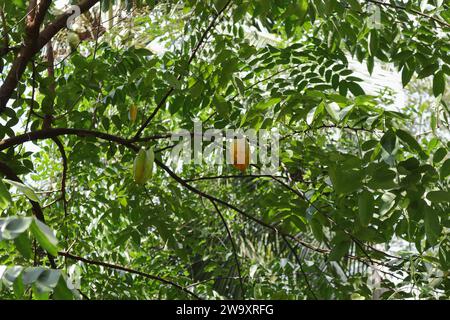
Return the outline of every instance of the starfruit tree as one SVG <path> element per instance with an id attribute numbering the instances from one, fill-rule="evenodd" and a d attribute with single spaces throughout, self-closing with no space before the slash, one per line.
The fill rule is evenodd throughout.
<path id="1" fill-rule="evenodd" d="M 450 295 L 450 225 L 449 88 L 450 62 L 450 4 L 444 0 L 184 0 L 84 0 L 62 1 L 40 0 L 0 0 L 0 298 L 9 299 L 448 299 Z M 263 172 L 258 162 L 238 165 L 208 163 L 207 159 L 176 162 L 170 157 L 178 146 L 172 134 L 184 130 L 193 140 L 195 123 L 200 121 L 204 129 L 276 130 L 279 134 L 279 163 L 272 173 Z M 399 104 L 392 89 L 398 81 L 406 98 Z M 390 70 L 392 77 L 375 77 L 379 68 Z M 205 150 L 213 141 L 199 137 Z"/>

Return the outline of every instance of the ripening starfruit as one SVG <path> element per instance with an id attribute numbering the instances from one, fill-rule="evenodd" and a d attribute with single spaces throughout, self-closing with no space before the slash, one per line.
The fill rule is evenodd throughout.
<path id="1" fill-rule="evenodd" d="M 150 179 L 152 175 L 155 157 L 153 149 L 144 150 L 146 149 L 141 149 L 136 157 L 134 161 L 133 171 L 134 177 L 135 182 L 139 184 L 144 184 Z"/>
<path id="2" fill-rule="evenodd" d="M 133 106 L 130 106 L 129 114 L 129 118 L 132 123 L 134 123 L 136 121 L 138 112 L 138 107 L 135 105 L 131 105 Z"/>
<path id="3" fill-rule="evenodd" d="M 237 169 L 243 172 L 246 170 L 250 163 L 250 147 L 246 139 L 242 138 L 240 139 L 236 139 L 234 140 L 232 146 L 231 144 L 232 165 Z"/>

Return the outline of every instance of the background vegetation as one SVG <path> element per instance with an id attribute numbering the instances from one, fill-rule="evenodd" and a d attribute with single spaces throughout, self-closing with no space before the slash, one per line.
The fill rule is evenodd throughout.
<path id="1" fill-rule="evenodd" d="M 263 299 L 448 299 L 450 292 L 449 268 L 450 186 L 448 79 L 450 72 L 450 7 L 447 0 L 366 0 L 227 0 L 145 1 L 81 0 L 78 4 L 82 12 L 71 31 L 65 27 L 70 13 L 50 0 L 1 0 L 0 5 L 1 38 L 0 51 L 0 211 L 0 297 L 7 299 L 204 299 L 228 298 Z M 180 129 L 193 130 L 193 120 L 201 120 L 206 128 L 278 129 L 281 135 L 281 162 L 276 175 L 261 175 L 256 164 L 242 174 L 232 167 L 189 164 L 177 167 L 167 159 L 172 147 L 169 134 Z M 365 64 L 370 75 L 376 66 L 388 66 L 399 72 L 408 97 L 404 105 L 396 105 L 389 90 L 370 95 L 363 90 L 364 84 L 374 80 L 357 78 L 349 65 L 350 58 Z M 141 145 L 156 149 L 156 167 L 153 178 L 143 187 L 134 183 L 131 169 L 134 158 Z M 128 119 L 131 105 L 139 107 L 136 123 Z M 378 85 L 390 87 L 392 78 Z"/>

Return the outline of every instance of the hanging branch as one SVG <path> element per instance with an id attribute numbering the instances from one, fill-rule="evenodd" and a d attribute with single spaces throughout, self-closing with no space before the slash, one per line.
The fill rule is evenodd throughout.
<path id="1" fill-rule="evenodd" d="M 64 216 L 67 217 L 68 213 L 68 202 L 66 198 L 66 185 L 68 165 L 67 162 L 67 156 L 63 145 L 59 137 L 53 137 L 52 139 L 57 146 L 61 155 L 63 169 L 62 173 L 61 186 L 61 196 L 60 198 L 63 202 L 64 212 Z M 51 81 L 49 90 L 53 95 L 55 92 L 55 86 L 54 53 L 53 48 L 52 41 L 49 41 L 46 46 L 47 54 L 47 70 L 48 76 Z M 44 116 L 42 128 L 44 129 L 51 129 L 55 111 L 54 108 L 54 101 L 52 101 L 49 109 Z"/>
<path id="2" fill-rule="evenodd" d="M 7 54 L 9 51 L 10 50 L 9 45 L 9 34 L 7 28 L 6 18 L 4 13 L 3 8 L 0 8 L 0 17 L 2 29 L 2 37 L 3 43 L 4 44 L 0 45 L 0 57 Z M 1 73 L 1 69 L 0 71 Z"/>
<path id="3" fill-rule="evenodd" d="M 379 6 L 382 6 L 404 11 L 413 13 L 414 14 L 426 18 L 435 22 L 440 26 L 443 27 L 450 28 L 450 24 L 433 16 L 431 16 L 420 11 L 414 9 L 410 9 L 402 6 L 386 2 L 384 2 L 376 0 L 366 0 L 369 2 Z"/>
<path id="4" fill-rule="evenodd" d="M 262 220 L 256 217 L 221 199 L 217 198 L 198 189 L 192 186 L 176 174 L 169 168 L 163 163 L 157 159 L 155 159 L 155 163 L 167 173 L 176 181 L 185 188 L 190 191 L 206 199 L 214 201 L 229 208 L 238 213 L 244 217 L 268 229 L 277 234 L 283 235 L 312 250 L 321 253 L 328 253 L 329 250 L 318 248 L 304 241 L 296 236 L 289 234 L 285 232 L 273 225 L 265 222 Z"/>
<path id="5" fill-rule="evenodd" d="M 32 61 L 32 86 L 31 103 L 29 112 L 26 123 L 25 128 L 25 132 L 29 131 L 28 130 L 31 119 L 31 117 L 34 113 L 35 102 L 36 86 L 36 66 L 34 61 Z"/>
<path id="6" fill-rule="evenodd" d="M 66 27 L 67 21 L 72 14 L 68 11 L 57 18 L 40 32 L 39 31 L 48 9 L 52 1 L 50 0 L 41 0 L 36 8 L 31 7 L 27 18 L 26 29 L 26 33 L 24 43 L 7 76 L 0 88 L 0 114 L 3 113 L 25 70 L 32 57 L 36 54 L 62 29 Z M 81 13 L 85 12 L 101 0 L 85 0 L 78 4 Z M 33 2 L 33 1 L 30 2 L 30 6 Z"/>
<path id="7" fill-rule="evenodd" d="M 298 256 L 295 249 L 292 246 L 288 240 L 285 236 L 282 236 L 283 239 L 287 245 L 290 250 L 293 254 L 303 276 L 305 280 L 306 286 L 307 284 L 308 289 L 315 300 L 319 300 L 318 299 L 312 288 L 312 287 L 308 279 L 308 277 L 303 268 L 303 266 L 302 262 Z"/>
<path id="8" fill-rule="evenodd" d="M 228 179 L 248 179 L 269 178 L 273 178 L 273 176 L 271 175 L 262 174 L 258 175 L 254 174 L 251 174 L 247 175 L 230 175 L 212 176 L 196 177 L 198 178 L 185 179 L 186 182 L 192 182 L 209 180 Z M 283 179 L 287 179 L 286 177 L 280 176 L 275 176 L 278 178 Z"/>
<path id="9" fill-rule="evenodd" d="M 102 140 L 118 143 L 136 152 L 140 149 L 131 140 L 101 132 L 79 129 L 60 128 L 31 132 L 4 140 L 0 142 L 0 151 L 4 150 L 10 147 L 21 144 L 25 142 L 51 138 L 62 135 L 76 135 L 82 137 L 95 137 Z M 265 222 L 258 218 L 253 216 L 233 205 L 223 200 L 206 193 L 194 187 L 176 174 L 172 170 L 156 158 L 154 162 L 182 186 L 188 190 L 206 199 L 214 201 L 231 209 L 248 219 L 270 230 L 276 234 L 283 235 L 292 240 L 313 251 L 323 254 L 328 254 L 331 250 L 316 247 L 310 243 L 306 242 L 298 237 L 285 232 L 273 225 Z M 275 179 L 297 194 L 302 195 L 300 193 L 279 179 Z M 346 257 L 350 259 L 361 260 L 360 257 L 347 254 Z M 382 265 L 382 262 L 372 259 L 371 262 Z M 391 255 L 384 253 L 387 257 Z M 378 250 L 376 252 L 382 252 Z"/>
<path id="10" fill-rule="evenodd" d="M 232 245 L 233 253 L 236 265 L 238 272 L 241 289 L 242 298 L 245 299 L 246 294 L 241 271 L 241 267 L 239 261 L 237 252 L 237 248 L 233 238 L 231 234 L 231 232 L 225 219 L 219 208 L 213 200 L 209 200 L 213 205 L 216 211 L 220 217 L 228 235 L 228 237 Z"/>
<path id="11" fill-rule="evenodd" d="M 50 0 L 41 0 L 38 5 L 36 0 L 30 0 L 27 12 L 28 12 L 26 19 L 24 44 L 21 49 L 10 70 L 4 82 L 0 88 L 0 114 L 6 107 L 7 103 L 16 87 L 28 64 L 36 52 L 37 52 L 39 32 L 40 28 L 48 9 L 52 1 Z"/>
<path id="12" fill-rule="evenodd" d="M 275 177 L 272 177 L 273 180 L 279 183 L 287 189 L 291 191 L 307 202 L 310 205 L 318 212 L 322 213 L 329 221 L 337 225 L 337 223 L 328 215 L 324 213 L 316 206 L 301 192 L 293 188 L 283 181 L 282 181 Z M 344 229 L 343 228 L 343 232 L 347 234 L 351 239 L 361 250 L 368 258 L 371 263 L 374 263 L 374 260 L 369 256 L 367 252 L 362 246 L 363 245 L 362 241 L 357 238 L 352 234 Z M 387 257 L 404 260 L 404 258 L 397 256 L 395 256 L 377 249 L 369 245 L 366 245 L 367 247 L 376 252 L 382 254 Z"/>
<path id="13" fill-rule="evenodd" d="M 133 145 L 130 140 L 124 138 L 101 132 L 82 129 L 57 128 L 35 131 L 16 136 L 0 141 L 0 151 L 18 145 L 23 144 L 24 142 L 40 140 L 47 139 L 64 135 L 76 135 L 82 137 L 95 137 L 99 139 L 114 142 L 128 147 L 132 147 Z"/>
<path id="14" fill-rule="evenodd" d="M 198 295 L 184 287 L 174 282 L 158 276 L 153 275 L 140 271 L 117 265 L 100 261 L 93 260 L 74 255 L 67 252 L 60 251 L 62 252 L 58 252 L 58 255 L 69 258 L 74 260 L 83 262 L 87 264 L 100 266 L 112 269 L 123 271 L 129 273 L 138 275 L 148 279 L 154 280 L 176 288 L 190 295 L 199 300 L 203 300 Z"/>
<path id="15" fill-rule="evenodd" d="M 63 204 L 64 212 L 64 216 L 67 217 L 68 215 L 68 201 L 66 197 L 66 184 L 68 167 L 67 160 L 67 156 L 65 151 L 64 146 L 61 141 L 58 137 L 55 137 L 51 139 L 54 141 L 58 148 L 61 155 L 62 162 L 63 168 L 61 182 L 61 196 L 59 200 L 62 200 Z"/>

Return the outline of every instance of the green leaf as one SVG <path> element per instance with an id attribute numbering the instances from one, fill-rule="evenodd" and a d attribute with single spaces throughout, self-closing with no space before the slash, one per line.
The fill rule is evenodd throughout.
<path id="1" fill-rule="evenodd" d="M 173 115 L 179 111 L 183 106 L 185 103 L 185 97 L 183 96 L 177 96 L 169 106 L 169 112 Z"/>
<path id="2" fill-rule="evenodd" d="M 393 209 L 396 203 L 396 198 L 394 194 L 387 192 L 381 196 L 381 205 L 379 209 L 379 215 L 382 216 L 384 215 Z"/>
<path id="3" fill-rule="evenodd" d="M 14 240 L 15 245 L 19 252 L 21 253 L 24 258 L 28 260 L 32 258 L 32 251 L 31 242 L 29 238 L 27 233 L 23 232 L 25 233 L 22 233 L 16 238 Z"/>
<path id="4" fill-rule="evenodd" d="M 222 10 L 225 6 L 227 4 L 227 0 L 215 0 L 214 3 L 215 8 L 217 11 L 218 12 Z"/>
<path id="5" fill-rule="evenodd" d="M 443 148 L 439 148 L 434 154 L 433 159 L 433 163 L 435 164 L 440 162 L 444 159 L 447 154 L 447 149 Z"/>
<path id="6" fill-rule="evenodd" d="M 394 151 L 396 147 L 396 136 L 392 130 L 390 130 L 386 132 L 381 139 L 380 142 L 383 148 L 388 154 L 392 154 Z"/>
<path id="7" fill-rule="evenodd" d="M 431 75 L 438 69 L 439 65 L 437 64 L 432 64 L 425 67 L 420 71 L 418 75 L 418 79 L 422 79 Z"/>
<path id="8" fill-rule="evenodd" d="M 438 216 L 435 210 L 431 209 L 433 208 L 425 207 L 424 217 L 425 233 L 430 244 L 434 245 L 437 243 L 439 236 L 441 232 L 441 228 Z"/>
<path id="9" fill-rule="evenodd" d="M 45 291 L 36 283 L 32 285 L 33 295 L 33 297 L 37 300 L 49 300 L 49 297 L 51 292 L 47 291 Z"/>
<path id="10" fill-rule="evenodd" d="M 371 175 L 372 177 L 368 184 L 371 189 L 388 189 L 392 188 L 396 186 L 394 180 L 396 176 L 396 172 L 390 169 L 387 165 L 383 165 L 383 166 L 378 165 Z"/>
<path id="11" fill-rule="evenodd" d="M 352 293 L 350 297 L 352 301 L 353 300 L 365 300 L 365 297 L 357 293 Z"/>
<path id="12" fill-rule="evenodd" d="M 419 144 L 413 136 L 412 136 L 407 132 L 403 130 L 399 129 L 397 129 L 396 132 L 397 136 L 413 150 L 417 152 L 418 154 L 423 156 L 424 154 L 423 150 Z"/>
<path id="13" fill-rule="evenodd" d="M 371 56 L 367 58 L 367 68 L 370 75 L 374 74 L 373 73 L 374 68 L 375 64 L 374 58 L 375 57 Z"/>
<path id="14" fill-rule="evenodd" d="M 334 190 L 335 188 L 336 193 L 341 194 L 348 194 L 354 192 L 362 186 L 361 179 L 362 179 L 361 172 L 357 170 L 343 170 L 340 168 L 335 169 L 330 169 L 330 178 L 333 184 Z"/>
<path id="15" fill-rule="evenodd" d="M 15 280 L 13 284 L 14 293 L 17 299 L 22 299 L 23 296 L 25 292 L 25 289 L 22 277 L 20 276 L 18 276 Z"/>
<path id="16" fill-rule="evenodd" d="M 372 218 L 374 210 L 374 199 L 372 193 L 367 190 L 364 190 L 359 196 L 358 200 L 359 214 L 359 219 L 361 223 L 364 227 L 368 226 Z"/>
<path id="17" fill-rule="evenodd" d="M 181 82 L 171 73 L 166 73 L 164 78 L 171 87 L 177 90 L 181 89 Z"/>
<path id="18" fill-rule="evenodd" d="M 354 82 L 346 82 L 348 89 L 350 89 L 351 93 L 355 96 L 365 95 L 365 93 L 361 86 L 358 84 Z"/>
<path id="19" fill-rule="evenodd" d="M 264 111 L 270 108 L 276 104 L 281 101 L 281 98 L 272 98 L 266 101 L 259 102 L 254 108 L 255 110 L 260 111 Z"/>
<path id="20" fill-rule="evenodd" d="M 379 46 L 378 31 L 374 29 L 370 31 L 368 39 L 369 45 L 369 53 L 371 56 L 375 56 L 378 50 Z"/>
<path id="21" fill-rule="evenodd" d="M 11 196 L 8 190 L 2 181 L 1 179 L 0 181 L 0 210 L 2 210 L 6 209 L 11 201 L 12 201 Z"/>
<path id="22" fill-rule="evenodd" d="M 233 84 L 234 84 L 239 94 L 242 95 L 245 93 L 245 86 L 241 79 L 238 77 L 234 76 L 232 80 L 233 80 Z"/>
<path id="23" fill-rule="evenodd" d="M 361 12 L 362 8 L 361 5 L 358 0 L 347 0 L 350 5 L 352 9 L 358 12 Z"/>
<path id="24" fill-rule="evenodd" d="M 33 189 L 19 182 L 7 179 L 3 179 L 3 181 L 15 187 L 27 197 L 31 200 L 37 202 L 39 202 L 40 201 Z"/>
<path id="25" fill-rule="evenodd" d="M 431 114 L 430 122 L 430 126 L 433 132 L 434 134 L 437 128 L 437 121 L 436 114 L 437 113 L 433 112 Z"/>
<path id="26" fill-rule="evenodd" d="M 8 240 L 12 240 L 16 238 L 30 227 L 31 224 L 33 219 L 28 217 L 24 218 L 14 217 L 7 217 L 9 218 L 4 219 L 0 229 L 1 237 Z"/>
<path id="27" fill-rule="evenodd" d="M 402 83 L 405 88 L 408 83 L 409 83 L 414 73 L 414 70 L 410 68 L 405 64 L 402 71 Z"/>
<path id="28" fill-rule="evenodd" d="M 432 202 L 438 203 L 443 202 L 450 202 L 450 192 L 446 191 L 438 190 L 440 191 L 431 191 L 427 194 L 426 198 Z"/>
<path id="29" fill-rule="evenodd" d="M 111 2 L 114 0 L 103 0 L 101 4 L 101 8 L 102 12 L 106 12 L 110 9 L 110 5 L 114 2 Z"/>
<path id="30" fill-rule="evenodd" d="M 445 92 L 445 75 L 443 71 L 441 70 L 434 75 L 433 84 L 433 92 L 435 97 L 437 97 Z"/>
<path id="31" fill-rule="evenodd" d="M 204 90 L 204 85 L 203 83 L 199 81 L 200 82 L 196 82 L 190 89 L 191 94 L 194 99 L 195 99 L 199 98 Z"/>
<path id="32" fill-rule="evenodd" d="M 53 292 L 53 298 L 56 300 L 73 300 L 74 298 L 73 292 L 68 288 L 66 278 L 61 274 L 59 278 L 58 282 Z"/>
<path id="33" fill-rule="evenodd" d="M 318 241 L 323 241 L 324 237 L 322 225 L 318 219 L 313 218 L 310 222 L 310 226 L 314 236 Z"/>
<path id="34" fill-rule="evenodd" d="M 333 102 L 334 103 L 327 103 L 325 104 L 325 108 L 328 113 L 337 124 L 340 120 L 339 113 L 340 109 L 338 104 Z"/>
<path id="35" fill-rule="evenodd" d="M 225 100 L 222 96 L 218 95 L 217 94 L 214 98 L 214 103 L 216 107 L 216 109 L 220 116 L 225 119 L 226 118 L 228 117 L 229 113 L 231 110 L 231 106 L 228 101 Z"/>
<path id="36" fill-rule="evenodd" d="M 31 231 L 36 238 L 43 249 L 44 249 L 52 255 L 57 257 L 58 251 L 58 242 L 51 229 L 36 218 L 34 218 L 31 227 Z"/>
<path id="37" fill-rule="evenodd" d="M 329 261 L 338 261 L 344 257 L 348 252 L 350 247 L 351 242 L 349 241 L 343 241 L 338 243 L 332 248 L 332 249 L 329 255 Z"/>
<path id="38" fill-rule="evenodd" d="M 308 10 L 308 0 L 298 0 L 296 14 L 298 16 L 299 20 L 299 25 L 301 26 L 304 24 L 305 20 Z"/>
<path id="39" fill-rule="evenodd" d="M 445 179 L 449 174 L 450 176 L 450 159 L 447 159 L 443 164 L 440 170 L 440 173 L 441 179 Z"/>
<path id="40" fill-rule="evenodd" d="M 25 285 L 29 285 L 34 283 L 35 282 L 36 282 L 39 277 L 46 269 L 45 269 L 41 267 L 29 267 L 31 268 L 26 268 L 23 272 L 23 276 L 22 274 L 23 280 Z"/>

